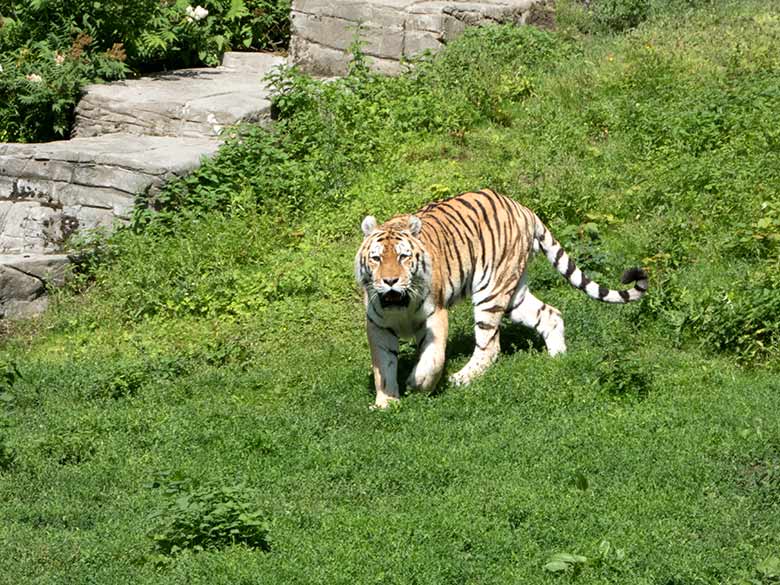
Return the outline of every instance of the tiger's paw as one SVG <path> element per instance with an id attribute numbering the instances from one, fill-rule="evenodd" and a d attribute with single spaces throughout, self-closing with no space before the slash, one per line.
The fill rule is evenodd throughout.
<path id="1" fill-rule="evenodd" d="M 464 386 L 470 383 L 474 377 L 471 373 L 467 371 L 462 370 L 448 377 L 448 381 L 451 385 L 456 386 Z"/>
<path id="2" fill-rule="evenodd" d="M 385 411 L 392 408 L 398 408 L 400 405 L 400 399 L 392 397 L 384 397 L 381 399 L 377 399 L 375 403 L 369 407 L 369 411 Z"/>
<path id="3" fill-rule="evenodd" d="M 439 381 L 441 372 L 431 372 L 424 374 L 420 374 L 415 371 L 413 371 L 407 379 L 406 382 L 407 389 L 414 391 L 420 391 L 427 392 L 433 389 Z"/>

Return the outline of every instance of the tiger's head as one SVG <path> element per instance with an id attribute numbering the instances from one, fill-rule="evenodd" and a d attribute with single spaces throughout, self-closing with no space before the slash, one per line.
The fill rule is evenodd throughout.
<path id="1" fill-rule="evenodd" d="M 411 299 L 421 296 L 425 293 L 426 284 L 430 279 L 430 261 L 423 245 L 418 238 L 422 227 L 421 220 L 412 214 L 394 218 L 380 226 L 373 216 L 368 216 L 361 222 L 364 239 L 355 258 L 355 273 L 358 284 L 366 290 L 370 303 L 377 299 L 383 309 L 408 307 Z"/>

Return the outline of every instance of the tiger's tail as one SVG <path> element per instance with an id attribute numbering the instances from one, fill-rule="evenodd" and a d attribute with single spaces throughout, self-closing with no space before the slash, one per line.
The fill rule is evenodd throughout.
<path id="1" fill-rule="evenodd" d="M 535 241 L 551 263 L 568 281 L 572 286 L 585 292 L 589 297 L 603 302 L 614 303 L 627 303 L 639 300 L 644 296 L 648 288 L 648 275 L 643 269 L 635 267 L 627 269 L 620 278 L 623 284 L 635 283 L 632 288 L 625 290 L 608 289 L 593 281 L 582 272 L 554 238 L 549 230 L 538 217 L 535 217 L 535 228 L 534 233 Z"/>

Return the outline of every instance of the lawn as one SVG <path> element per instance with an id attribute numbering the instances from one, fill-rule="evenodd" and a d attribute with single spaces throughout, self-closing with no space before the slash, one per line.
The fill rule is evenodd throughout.
<path id="1" fill-rule="evenodd" d="M 232 583 L 471 583 L 768 584 L 780 582 L 780 196 L 780 13 L 773 1 L 676 3 L 626 32 L 604 31 L 573 3 L 562 2 L 556 32 L 494 27 L 472 31 L 412 73 L 388 81 L 357 68 L 345 81 L 321 84 L 292 73 L 280 74 L 277 130 L 238 129 L 224 153 L 156 198 L 157 214 L 138 213 L 131 229 L 86 243 L 82 272 L 40 320 L 13 325 L 0 350 L 0 583 Z M 501 357 L 484 376 L 464 389 L 442 384 L 432 395 L 412 393 L 387 412 L 369 411 L 373 390 L 361 301 L 351 270 L 363 216 L 408 213 L 433 200 L 487 185 L 535 209 L 586 273 L 614 288 L 623 269 L 637 263 L 650 271 L 650 292 L 640 304 L 605 306 L 572 289 L 540 256 L 530 266 L 531 291 L 564 313 L 569 352 L 551 359 L 535 334 L 505 322 Z M 452 373 L 467 361 L 474 340 L 469 306 L 452 310 L 447 370 Z M 414 349 L 402 346 L 401 375 L 413 365 Z"/>

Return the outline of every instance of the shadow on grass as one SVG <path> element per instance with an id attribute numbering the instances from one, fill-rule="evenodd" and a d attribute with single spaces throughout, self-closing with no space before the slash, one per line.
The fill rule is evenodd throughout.
<path id="1" fill-rule="evenodd" d="M 500 337 L 502 355 L 512 355 L 520 351 L 545 351 L 545 345 L 543 339 L 534 331 L 526 327 L 504 321 L 501 326 Z M 468 357 L 472 354 L 475 344 L 473 332 L 460 332 L 449 336 L 446 355 L 445 370 L 439 383 L 428 395 L 433 398 L 442 395 L 447 387 L 447 376 L 456 370 L 450 368 L 451 361 Z M 406 380 L 417 362 L 418 356 L 413 344 L 403 343 L 399 351 L 398 381 L 402 397 L 417 392 L 406 387 Z M 375 393 L 373 375 L 369 374 L 366 379 L 367 394 L 373 397 Z"/>

